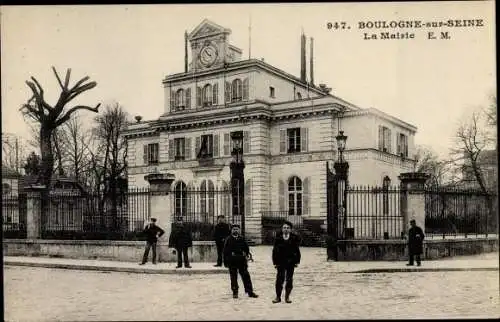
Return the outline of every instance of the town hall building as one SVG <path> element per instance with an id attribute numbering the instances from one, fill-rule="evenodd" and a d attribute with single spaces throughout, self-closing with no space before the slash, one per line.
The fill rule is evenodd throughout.
<path id="1" fill-rule="evenodd" d="M 206 20 L 185 36 L 185 61 L 184 72 L 168 75 L 163 79 L 164 97 L 164 112 L 158 119 L 147 121 L 141 120 L 129 125 L 125 133 L 128 140 L 128 187 L 148 187 L 145 175 L 157 172 L 167 172 L 176 175 L 172 187 L 175 198 L 175 212 L 181 214 L 201 210 L 210 216 L 229 215 L 230 209 L 225 195 L 210 194 L 210 191 L 228 189 L 230 182 L 231 132 L 243 131 L 243 157 L 245 164 L 245 219 L 247 235 L 258 240 L 261 227 L 260 219 L 263 213 L 277 211 L 305 218 L 326 219 L 326 163 L 338 159 L 336 136 L 342 130 L 348 137 L 344 158 L 349 164 L 349 185 L 380 185 L 387 179 L 398 185 L 398 174 L 413 170 L 415 153 L 414 138 L 416 127 L 374 108 L 363 109 L 336 96 L 324 84 L 316 85 L 313 80 L 311 56 L 310 78 L 306 77 L 305 38 L 302 34 L 301 57 L 301 76 L 297 77 L 257 59 L 242 59 L 242 51 L 229 42 L 231 30 Z M 195 204 L 184 201 L 184 191 L 191 188 L 207 191 L 207 196 Z M 188 44 L 191 48 L 188 62 Z"/>

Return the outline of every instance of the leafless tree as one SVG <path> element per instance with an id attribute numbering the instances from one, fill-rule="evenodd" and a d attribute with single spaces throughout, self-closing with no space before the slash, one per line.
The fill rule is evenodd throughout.
<path id="1" fill-rule="evenodd" d="M 126 163 L 127 153 L 127 142 L 122 134 L 127 124 L 128 115 L 117 102 L 106 106 L 104 113 L 99 115 L 95 118 L 96 125 L 94 129 L 94 134 L 99 146 L 98 153 L 92 155 L 91 160 L 98 183 L 99 188 L 102 189 L 104 197 L 103 204 L 107 198 L 111 204 L 111 214 L 116 228 L 117 206 L 120 195 L 119 190 L 124 188 L 121 184 L 126 176 L 127 162 Z M 100 209 L 103 209 L 101 204 Z"/>
<path id="2" fill-rule="evenodd" d="M 98 113 L 99 104 L 93 108 L 85 105 L 76 105 L 70 108 L 66 108 L 69 103 L 77 96 L 95 87 L 98 83 L 94 82 L 85 83 L 90 79 L 87 76 L 79 80 L 73 87 L 69 87 L 71 73 L 71 69 L 67 70 L 64 84 L 54 67 L 52 67 L 54 73 L 61 88 L 59 97 L 55 105 L 50 105 L 45 99 L 43 87 L 39 83 L 36 78 L 32 77 L 26 83 L 32 92 L 32 96 L 20 109 L 24 115 L 29 117 L 40 125 L 39 132 L 41 159 L 41 169 L 39 178 L 39 182 L 48 189 L 49 188 L 55 162 L 54 159 L 53 134 L 57 129 L 71 118 L 72 114 L 79 110 L 87 110 Z"/>
<path id="3" fill-rule="evenodd" d="M 2 133 L 2 166 L 20 172 L 23 166 L 24 160 L 26 160 L 27 154 L 27 147 L 24 141 L 19 136 L 9 133 Z"/>
<path id="4" fill-rule="evenodd" d="M 436 152 L 429 147 L 423 145 L 419 145 L 416 150 L 417 150 L 415 157 L 416 160 L 415 171 L 416 172 L 426 173 L 430 175 L 427 184 L 435 188 L 442 187 L 440 186 L 453 184 L 456 180 L 454 176 L 453 167 L 452 168 L 453 161 L 440 158 Z"/>

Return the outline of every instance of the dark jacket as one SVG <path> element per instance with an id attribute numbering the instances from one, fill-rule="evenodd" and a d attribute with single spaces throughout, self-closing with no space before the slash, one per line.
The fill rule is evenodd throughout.
<path id="1" fill-rule="evenodd" d="M 276 236 L 274 243 L 272 255 L 273 265 L 284 266 L 293 266 L 299 264 L 301 259 L 301 255 L 299 247 L 300 243 L 300 237 L 293 233 L 290 233 L 290 236 L 288 240 L 284 240 L 282 232 Z"/>
<path id="2" fill-rule="evenodd" d="M 242 236 L 238 236 L 237 238 L 231 235 L 227 237 L 225 242 L 223 251 L 224 263 L 224 267 L 243 267 L 247 265 L 247 255 L 250 253 L 248 244 Z"/>
<path id="3" fill-rule="evenodd" d="M 224 242 L 225 239 L 230 235 L 231 231 L 231 230 L 228 224 L 226 223 L 219 223 L 215 226 L 214 233 L 214 240 L 217 242 Z"/>
<path id="4" fill-rule="evenodd" d="M 169 238 L 169 247 L 172 247 L 178 249 L 190 247 L 192 247 L 192 238 L 191 233 L 188 228 L 184 225 L 180 225 L 174 224 L 173 227 L 172 231 Z"/>
<path id="5" fill-rule="evenodd" d="M 157 242 L 157 237 L 160 237 L 165 233 L 163 229 L 160 228 L 160 227 L 153 223 L 149 223 L 145 228 L 143 232 L 146 237 L 146 240 L 149 242 L 154 243 L 152 242 Z"/>
<path id="6" fill-rule="evenodd" d="M 425 236 L 421 228 L 417 226 L 416 226 L 409 229 L 408 240 L 409 249 L 410 253 L 417 254 L 422 254 L 423 252 L 423 241 L 425 237 Z"/>

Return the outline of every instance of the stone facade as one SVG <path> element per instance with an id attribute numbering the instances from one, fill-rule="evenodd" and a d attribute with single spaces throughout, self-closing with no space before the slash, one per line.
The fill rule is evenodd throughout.
<path id="1" fill-rule="evenodd" d="M 231 31 L 205 19 L 187 38 L 191 43 L 192 60 L 188 71 L 167 76 L 163 81 L 165 96 L 164 112 L 158 119 L 130 124 L 125 134 L 128 140 L 128 181 L 130 187 L 148 187 L 144 176 L 150 173 L 167 171 L 175 175 L 174 189 L 182 181 L 186 186 L 197 187 L 205 180 L 212 182 L 214 189 L 226 188 L 230 182 L 231 143 L 229 134 L 233 131 L 244 131 L 243 154 L 245 165 L 245 197 L 250 207 L 245 207 L 248 233 L 257 237 L 260 233 L 260 217 L 263 211 L 292 211 L 295 215 L 326 218 L 326 162 L 337 159 L 336 136 L 341 129 L 348 137 L 345 159 L 350 163 L 349 181 L 351 185 L 381 185 L 384 177 L 388 176 L 396 184 L 399 173 L 412 171 L 416 127 L 375 109 L 363 109 L 330 94 L 328 89 L 311 84 L 259 60 L 239 60 L 241 55 L 234 55 L 225 60 L 220 58 L 229 52 L 228 37 Z M 205 141 L 209 158 L 202 162 L 197 157 Z"/>

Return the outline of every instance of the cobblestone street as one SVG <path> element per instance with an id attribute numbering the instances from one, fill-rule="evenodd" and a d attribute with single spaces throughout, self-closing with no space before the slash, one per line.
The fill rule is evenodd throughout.
<path id="1" fill-rule="evenodd" d="M 292 297 L 293 304 L 271 304 L 274 293 L 274 276 L 272 271 L 255 269 L 258 265 L 249 267 L 256 292 L 261 296 L 257 300 L 244 296 L 240 280 L 240 299 L 232 299 L 227 274 L 167 275 L 134 274 L 117 272 L 97 272 L 9 266 L 4 268 L 5 284 L 5 321 L 104 320 L 223 320 L 286 319 L 363 319 L 386 318 L 443 318 L 466 317 L 500 317 L 498 284 L 499 280 L 498 271 L 478 272 L 465 271 L 457 272 L 365 273 L 355 274 L 305 270 L 297 269 Z"/>

